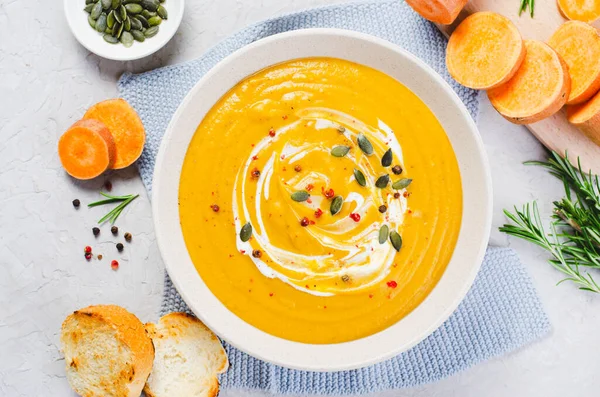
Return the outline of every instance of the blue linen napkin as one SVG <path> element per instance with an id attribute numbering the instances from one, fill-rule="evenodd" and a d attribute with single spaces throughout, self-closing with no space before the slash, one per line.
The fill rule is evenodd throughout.
<path id="1" fill-rule="evenodd" d="M 259 389 L 275 394 L 348 395 L 411 387 L 441 379 L 489 358 L 514 350 L 549 333 L 550 325 L 527 273 L 511 249 L 489 247 L 487 251 L 482 267 L 470 291 L 455 313 L 434 333 L 412 349 L 388 361 L 358 370 L 329 373 L 318 373 L 285 369 L 256 359 L 224 343 L 231 363 L 231 369 L 220 378 L 223 388 Z M 251 26 L 222 41 L 198 59 L 182 64 L 163 68 L 137 75 L 124 74 L 119 82 L 120 93 L 139 113 L 147 132 L 146 146 L 138 165 L 146 188 L 151 191 L 155 159 L 165 130 L 173 114 L 187 93 L 203 75 L 219 61 L 234 51 L 263 37 L 290 30 L 317 27 L 333 27 L 354 30 L 378 36 L 402 47 L 425 61 L 453 87 L 475 119 L 478 111 L 477 93 L 459 85 L 451 79 L 445 67 L 446 40 L 433 25 L 419 17 L 401 0 L 383 0 L 324 7 L 275 18 Z M 189 311 L 166 274 L 164 295 L 161 315 L 171 311 Z"/>

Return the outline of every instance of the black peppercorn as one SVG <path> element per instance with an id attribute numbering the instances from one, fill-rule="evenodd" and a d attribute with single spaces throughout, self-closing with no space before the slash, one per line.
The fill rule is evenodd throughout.
<path id="1" fill-rule="evenodd" d="M 93 227 L 92 230 L 94 236 L 98 236 L 100 233 L 100 229 L 97 227 Z"/>
<path id="2" fill-rule="evenodd" d="M 124 235 L 125 240 L 128 242 L 130 242 L 132 238 L 132 237 L 131 233 L 127 232 Z"/>
<path id="3" fill-rule="evenodd" d="M 257 249 L 252 251 L 252 256 L 256 258 L 260 258 L 262 255 L 262 251 Z"/>
<path id="4" fill-rule="evenodd" d="M 401 174 L 403 170 L 401 166 L 397 165 L 396 164 L 393 168 L 392 166 L 392 172 L 397 175 Z"/>
<path id="5" fill-rule="evenodd" d="M 116 247 L 119 252 L 123 251 L 123 249 L 124 247 L 122 243 L 118 243 L 117 245 L 116 243 Z"/>
<path id="6" fill-rule="evenodd" d="M 73 206 L 76 208 L 78 208 L 80 205 L 80 200 L 78 199 L 74 199 L 72 202 Z"/>
<path id="7" fill-rule="evenodd" d="M 112 226 L 111 228 L 111 232 L 113 235 L 117 235 L 118 233 L 118 227 L 116 226 Z"/>
<path id="8" fill-rule="evenodd" d="M 378 209 L 380 213 L 384 213 L 388 210 L 387 209 L 386 205 L 380 205 Z"/>
<path id="9" fill-rule="evenodd" d="M 394 192 L 394 198 L 396 198 L 396 199 L 400 197 L 400 193 L 396 192 L 395 194 Z"/>

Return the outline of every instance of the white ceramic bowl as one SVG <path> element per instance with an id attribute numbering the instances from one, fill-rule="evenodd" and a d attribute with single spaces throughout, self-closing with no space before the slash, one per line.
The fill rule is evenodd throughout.
<path id="1" fill-rule="evenodd" d="M 135 60 L 153 54 L 164 46 L 174 35 L 180 26 L 183 16 L 185 0 L 167 0 L 163 4 L 168 13 L 168 19 L 163 21 L 160 25 L 159 31 L 157 35 L 147 39 L 142 43 L 135 41 L 131 47 L 127 48 L 120 43 L 116 44 L 107 43 L 103 38 L 103 34 L 99 33 L 89 25 L 87 18 L 89 14 L 82 9 L 85 7 L 85 0 L 64 0 L 64 9 L 66 18 L 69 26 L 76 39 L 86 48 L 90 51 L 104 58 L 121 61 Z"/>
<path id="2" fill-rule="evenodd" d="M 245 47 L 227 57 L 207 73 L 187 95 L 171 120 L 162 143 L 156 163 L 153 185 L 153 213 L 159 247 L 172 281 L 187 304 L 202 321 L 227 342 L 253 356 L 282 366 L 304 370 L 325 371 L 353 369 L 382 361 L 410 348 L 428 336 L 444 322 L 457 307 L 469 289 L 479 269 L 488 240 L 491 223 L 492 194 L 489 169 L 484 149 L 476 127 L 463 104 L 448 84 L 422 61 L 391 43 L 369 35 L 337 29 L 309 29 L 280 34 L 263 39 Z M 232 313 L 212 294 L 195 269 L 186 248 L 180 226 L 178 204 L 179 178 L 186 151 L 198 125 L 217 100 L 243 78 L 271 65 L 292 59 L 319 56 L 341 58 L 375 68 L 397 79 L 421 98 L 433 112 L 447 133 L 457 157 L 463 183 L 463 213 L 461 229 L 454 253 L 441 279 L 429 295 L 414 311 L 394 325 L 374 335 L 350 342 L 325 345 L 303 344 L 272 336 L 248 324 Z"/>

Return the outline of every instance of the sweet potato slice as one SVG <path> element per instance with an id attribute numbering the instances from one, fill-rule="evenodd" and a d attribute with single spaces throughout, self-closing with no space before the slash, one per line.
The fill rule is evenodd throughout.
<path id="1" fill-rule="evenodd" d="M 112 164 L 116 155 L 116 147 L 112 136 L 108 129 L 103 123 L 96 120 L 80 120 L 68 129 L 60 138 L 58 144 L 58 152 L 60 160 L 67 173 L 75 178 L 85 180 L 94 178 L 100 175 L 108 169 Z"/>
<path id="2" fill-rule="evenodd" d="M 488 91 L 488 96 L 492 104 L 501 115 L 510 121 L 517 124 L 530 124 L 541 120 L 557 112 L 565 103 L 569 95 L 571 84 L 568 67 L 560 55 L 545 43 L 533 40 L 526 40 L 525 44 L 527 53 L 521 66 L 513 77 L 507 82 Z"/>
<path id="3" fill-rule="evenodd" d="M 598 93 L 587 102 L 582 104 L 570 106 L 567 107 L 567 115 L 568 121 L 579 128 L 583 132 L 593 141 L 600 146 L 600 93 Z"/>
<path id="4" fill-rule="evenodd" d="M 549 39 L 548 44 L 560 54 L 569 67 L 569 74 L 571 78 L 571 92 L 567 101 L 567 105 L 581 103 L 586 101 L 592 97 L 600 88 L 600 36 L 595 28 L 586 23 L 578 21 L 568 21 L 562 25 Z"/>
<path id="5" fill-rule="evenodd" d="M 557 4 L 560 11 L 563 16 L 568 19 L 581 21 L 591 23 L 600 17 L 600 1 L 594 0 L 557 0 Z"/>
<path id="6" fill-rule="evenodd" d="M 424 18 L 433 22 L 443 24 L 451 24 L 456 18 L 462 9 L 469 0 L 406 0 L 407 3 L 419 14 Z"/>
<path id="7" fill-rule="evenodd" d="M 448 70 L 452 77 L 463 85 L 475 89 L 488 89 L 496 87 L 508 81 L 516 72 L 524 59 L 526 51 L 521 35 L 515 25 L 507 18 L 499 14 L 491 12 L 478 12 L 466 18 L 456 29 L 449 40 L 446 55 L 446 62 Z"/>
<path id="8" fill-rule="evenodd" d="M 98 120 L 105 124 L 112 135 L 116 145 L 116 158 L 114 164 L 111 168 L 116 169 L 122 169 L 132 164 L 138 159 L 142 152 L 145 142 L 145 129 L 138 115 L 132 107 L 124 99 L 113 99 L 100 102 L 88 109 L 83 118 Z"/>

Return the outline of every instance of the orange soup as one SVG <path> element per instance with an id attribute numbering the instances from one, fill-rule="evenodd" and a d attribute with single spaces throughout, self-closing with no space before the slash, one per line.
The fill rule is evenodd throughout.
<path id="1" fill-rule="evenodd" d="M 417 96 L 396 80 L 376 70 L 340 59 L 308 58 L 275 65 L 244 79 L 219 100 L 200 124 L 188 148 L 181 175 L 179 195 L 180 220 L 187 248 L 200 276 L 217 298 L 232 312 L 260 330 L 288 340 L 318 344 L 346 342 L 373 334 L 399 321 L 423 301 L 442 276 L 456 245 L 462 214 L 462 190 L 459 169 L 452 147 L 436 117 Z"/>

